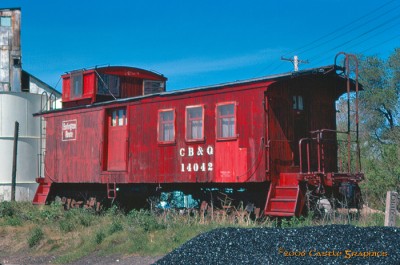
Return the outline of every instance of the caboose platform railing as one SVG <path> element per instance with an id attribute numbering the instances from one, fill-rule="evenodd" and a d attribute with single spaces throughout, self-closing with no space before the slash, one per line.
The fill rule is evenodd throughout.
<path id="1" fill-rule="evenodd" d="M 311 138 L 304 138 L 299 140 L 299 159 L 300 173 L 320 173 L 324 174 L 328 172 L 331 173 L 335 172 L 339 173 L 350 174 L 355 173 L 355 176 L 361 172 L 359 136 L 359 97 L 358 74 L 358 61 L 355 55 L 340 52 L 336 55 L 334 65 L 337 65 L 338 56 L 344 56 L 344 63 L 342 68 L 336 68 L 342 70 L 346 81 L 347 107 L 347 131 L 342 131 L 327 129 L 316 130 L 311 132 Z M 344 143 L 348 146 L 345 154 L 347 161 L 347 172 L 342 168 L 342 152 L 340 143 Z M 354 91 L 355 93 L 353 111 L 351 104 L 352 81 L 350 76 L 354 76 Z M 347 136 L 342 141 L 337 137 L 341 134 Z M 352 110 L 354 113 L 354 127 L 352 127 Z M 336 156 L 325 158 L 325 154 L 334 155 Z M 306 150 L 304 159 L 303 148 L 304 144 Z M 355 166 L 352 162 L 355 152 Z M 351 129 L 355 127 L 355 131 Z M 330 152 L 325 152 L 327 150 Z"/>
<path id="2" fill-rule="evenodd" d="M 356 141 L 348 141 L 348 136 L 346 140 L 337 140 L 339 134 L 346 135 L 353 133 L 351 132 L 340 131 L 328 129 L 321 129 L 323 130 L 311 131 L 312 138 L 303 138 L 299 140 L 299 161 L 300 173 L 319 173 L 324 174 L 328 172 L 349 173 L 355 172 L 359 173 L 361 169 L 359 165 L 359 149 L 357 148 L 358 144 Z M 341 148 L 341 143 L 347 144 L 347 152 L 342 155 Z M 336 154 L 336 158 L 329 157 L 325 158 L 326 154 Z M 354 157 L 353 153 L 357 154 L 355 156 L 356 162 L 354 167 L 352 162 Z M 326 152 L 330 148 L 335 148 L 336 152 Z M 344 169 L 343 164 L 343 160 L 346 160 L 347 170 Z M 327 165 L 326 161 L 330 161 Z"/>

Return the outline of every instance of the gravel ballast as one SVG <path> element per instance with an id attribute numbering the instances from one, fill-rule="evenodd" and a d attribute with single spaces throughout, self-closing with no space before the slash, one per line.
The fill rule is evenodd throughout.
<path id="1" fill-rule="evenodd" d="M 358 227 L 347 225 L 331 225 L 327 226 L 318 226 L 295 228 L 253 228 L 249 229 L 241 228 L 228 228 L 216 229 L 198 236 L 187 242 L 159 260 L 154 264 L 278 264 L 400 264 L 400 229 L 391 227 Z"/>

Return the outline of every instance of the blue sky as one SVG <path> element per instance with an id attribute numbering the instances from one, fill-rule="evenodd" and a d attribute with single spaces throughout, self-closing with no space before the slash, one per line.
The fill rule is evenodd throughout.
<path id="1" fill-rule="evenodd" d="M 22 61 L 24 69 L 52 86 L 56 86 L 61 74 L 71 70 L 91 67 L 97 65 L 124 65 L 142 68 L 162 73 L 168 78 L 167 89 L 171 90 L 215 84 L 292 71 L 292 63 L 281 60 L 281 56 L 288 58 L 297 55 L 303 60 L 308 60 L 309 64 L 301 64 L 300 69 L 309 68 L 332 64 L 336 54 L 341 51 L 374 55 L 386 58 L 396 47 L 400 47 L 400 2 L 396 0 L 373 1 L 369 0 L 323 0 L 291 1 L 287 0 L 275 1 L 268 0 L 230 1 L 207 0 L 197 1 L 128 1 L 116 0 L 110 1 L 46 0 L 0 0 L 0 8 L 22 7 Z M 60 83 L 56 89 L 61 90 Z"/>

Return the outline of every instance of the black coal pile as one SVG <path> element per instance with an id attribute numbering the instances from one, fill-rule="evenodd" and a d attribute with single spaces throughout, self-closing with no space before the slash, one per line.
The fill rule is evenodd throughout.
<path id="1" fill-rule="evenodd" d="M 217 229 L 200 235 L 187 242 L 159 260 L 154 264 L 266 264 L 375 264 L 400 264 L 400 229 L 389 227 L 358 227 L 346 225 L 330 225 L 296 228 L 254 228 L 250 229 L 236 228 L 229 228 Z"/>

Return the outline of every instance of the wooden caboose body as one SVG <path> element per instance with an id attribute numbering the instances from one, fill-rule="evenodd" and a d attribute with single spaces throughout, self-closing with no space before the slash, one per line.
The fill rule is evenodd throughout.
<path id="1" fill-rule="evenodd" d="M 264 213 L 273 216 L 291 216 L 300 214 L 304 205 L 306 186 L 322 187 L 332 194 L 338 193 L 343 183 L 355 185 L 363 178 L 361 173 L 339 172 L 336 136 L 336 116 L 335 100 L 346 91 L 346 79 L 337 74 L 334 65 L 315 69 L 186 90 L 164 92 L 166 77 L 140 69 L 125 67 L 106 67 L 70 73 L 63 76 L 63 109 L 38 114 L 46 121 L 45 175 L 37 179 L 40 184 L 34 202 L 39 204 L 58 196 L 84 201 L 91 197 L 123 200 L 129 204 L 142 206 L 147 196 L 160 191 L 180 190 L 202 200 L 207 200 L 207 190 L 231 188 L 246 203 L 255 203 L 257 207 L 264 207 Z M 330 132 L 329 143 L 312 143 L 316 138 L 311 134 L 322 130 Z M 76 198 L 84 193 L 86 198 Z"/>

